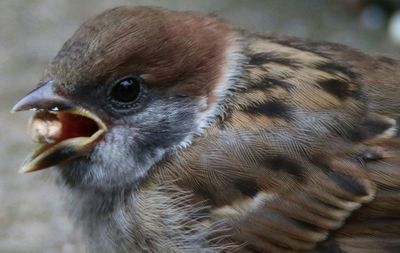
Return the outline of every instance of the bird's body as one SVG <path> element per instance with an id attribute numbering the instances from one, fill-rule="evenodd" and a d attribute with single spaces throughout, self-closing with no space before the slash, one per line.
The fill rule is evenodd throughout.
<path id="1" fill-rule="evenodd" d="M 389 58 L 367 55 L 341 45 L 329 43 L 315 43 L 285 36 L 253 34 L 233 27 L 218 18 L 189 12 L 175 12 L 149 7 L 122 7 L 108 11 L 85 23 L 65 45 L 50 66 L 42 87 L 50 81 L 57 98 L 42 104 L 30 101 L 17 105 L 17 110 L 35 107 L 46 111 L 56 104 L 63 104 L 67 113 L 71 106 L 57 97 L 63 97 L 86 109 L 81 114 L 101 123 L 89 143 L 64 143 L 68 138 L 87 135 L 66 133 L 58 145 L 43 148 L 51 151 L 42 156 L 35 154 L 25 170 L 35 170 L 57 164 L 57 158 L 63 161 L 56 171 L 59 183 L 66 189 L 69 209 L 86 238 L 91 252 L 269 252 L 273 253 L 288 252 L 369 252 L 400 252 L 400 62 Z M 102 90 L 109 90 L 108 84 L 125 77 L 123 85 L 141 80 L 141 89 L 133 102 L 112 90 L 111 97 L 102 101 Z M 64 125 L 72 124 L 65 117 L 58 117 Z"/>

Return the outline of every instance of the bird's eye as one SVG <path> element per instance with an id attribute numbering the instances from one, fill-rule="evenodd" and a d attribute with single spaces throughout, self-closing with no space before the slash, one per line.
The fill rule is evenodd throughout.
<path id="1" fill-rule="evenodd" d="M 112 87 L 109 95 L 112 100 L 116 102 L 124 104 L 128 104 L 133 102 L 137 100 L 140 94 L 141 88 L 142 80 L 140 77 L 134 76 L 129 76 L 131 77 L 126 77 L 117 81 Z"/>

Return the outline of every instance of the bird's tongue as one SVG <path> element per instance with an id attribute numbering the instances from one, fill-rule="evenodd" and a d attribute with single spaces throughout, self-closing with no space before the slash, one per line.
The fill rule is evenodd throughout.
<path id="1" fill-rule="evenodd" d="M 60 113 L 52 113 L 44 111 L 45 112 L 39 112 L 35 114 L 31 121 L 29 130 L 33 140 L 40 143 L 51 144 L 55 144 L 67 139 L 78 137 L 89 137 L 95 133 L 98 129 L 98 125 L 94 121 L 89 118 L 79 115 L 68 113 L 58 112 Z"/>

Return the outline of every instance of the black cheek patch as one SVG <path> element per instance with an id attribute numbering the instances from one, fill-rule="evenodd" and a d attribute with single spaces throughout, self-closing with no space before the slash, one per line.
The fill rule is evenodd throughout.
<path id="1" fill-rule="evenodd" d="M 252 114 L 259 114 L 274 118 L 281 118 L 289 120 L 293 118 L 292 117 L 291 111 L 289 106 L 281 102 L 277 101 L 271 101 L 269 102 L 265 102 L 265 103 L 250 107 L 245 108 L 245 112 Z"/>

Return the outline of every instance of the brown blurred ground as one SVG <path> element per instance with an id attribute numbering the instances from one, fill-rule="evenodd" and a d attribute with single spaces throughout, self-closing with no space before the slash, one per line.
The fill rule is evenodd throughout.
<path id="1" fill-rule="evenodd" d="M 388 41 L 385 31 L 371 31 L 363 29 L 359 24 L 357 15 L 345 6 L 326 3 L 334 1 L 313 0 L 303 1 L 279 0 L 218 1 L 212 0 L 201 1 L 175 0 L 152 1 L 94 0 L 85 1 L 71 0 L 0 0 L 0 120 L 2 127 L 0 134 L 0 252 L 5 253 L 28 252 L 32 253 L 73 252 L 83 252 L 72 232 L 72 228 L 63 210 L 60 197 L 47 171 L 24 175 L 17 175 L 18 165 L 32 148 L 24 127 L 30 113 L 8 114 L 9 110 L 15 101 L 34 86 L 46 64 L 55 54 L 64 40 L 68 38 L 81 22 L 87 18 L 109 7 L 125 4 L 159 5 L 181 10 L 190 9 L 208 12 L 215 12 L 236 24 L 255 31 L 272 31 L 315 39 L 339 42 L 371 52 L 376 52 L 399 58 L 400 50 Z"/>

